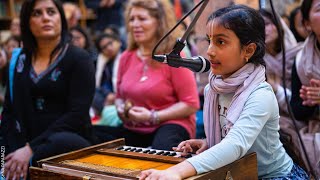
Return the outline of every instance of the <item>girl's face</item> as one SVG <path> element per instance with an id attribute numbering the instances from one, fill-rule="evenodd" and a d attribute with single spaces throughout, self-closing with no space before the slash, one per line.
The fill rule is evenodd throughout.
<path id="1" fill-rule="evenodd" d="M 61 17 L 59 12 L 52 0 L 37 0 L 34 7 L 29 21 L 30 27 L 30 29 L 32 33 L 36 39 L 56 39 L 60 37 L 61 33 Z"/>
<path id="2" fill-rule="evenodd" d="M 320 0 L 313 0 L 309 14 L 309 20 L 307 21 L 306 22 L 308 26 L 310 26 L 311 29 L 315 34 L 317 37 L 319 43 L 320 41 Z"/>
<path id="3" fill-rule="evenodd" d="M 99 44 L 100 47 L 102 52 L 106 57 L 111 58 L 115 58 L 115 57 L 118 53 L 120 50 L 121 44 L 122 43 L 118 41 L 111 38 L 106 37 L 102 39 Z"/>
<path id="4" fill-rule="evenodd" d="M 157 19 L 153 17 L 149 14 L 148 10 L 145 9 L 140 7 L 133 7 L 131 10 L 129 17 L 129 30 L 132 34 L 134 39 L 137 43 L 138 44 L 148 44 L 156 40 L 156 34 L 158 25 Z"/>
<path id="5" fill-rule="evenodd" d="M 277 29 L 276 27 L 270 19 L 266 17 L 263 17 L 263 18 L 265 22 L 265 33 L 266 35 L 265 42 L 267 46 L 271 44 L 277 43 L 276 42 L 276 41 L 278 38 L 278 34 Z"/>
<path id="6" fill-rule="evenodd" d="M 244 50 L 245 47 L 241 48 L 239 39 L 233 31 L 228 29 L 224 28 L 224 26 L 219 24 L 218 19 L 214 19 L 208 23 L 206 27 L 207 29 L 207 33 L 209 40 L 209 46 L 207 52 L 209 59 L 211 63 L 211 69 L 214 75 L 222 75 L 222 78 L 227 78 L 246 64 L 246 60 L 247 56 Z"/>
<path id="7" fill-rule="evenodd" d="M 86 42 L 85 36 L 83 34 L 76 30 L 73 30 L 70 32 L 72 36 L 72 44 L 83 49 L 85 48 Z"/>

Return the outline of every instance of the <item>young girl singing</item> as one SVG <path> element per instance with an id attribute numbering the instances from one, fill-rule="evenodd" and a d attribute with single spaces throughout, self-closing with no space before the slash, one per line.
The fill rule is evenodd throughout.
<path id="1" fill-rule="evenodd" d="M 218 10 L 208 18 L 207 25 L 207 33 L 210 44 L 207 51 L 211 64 L 212 71 L 209 77 L 209 83 L 205 89 L 204 120 L 207 140 L 199 140 L 193 139 L 181 142 L 174 150 L 186 153 L 191 152 L 199 154 L 165 170 L 146 170 L 141 173 L 140 179 L 181 179 L 214 170 L 233 162 L 247 154 L 254 152 L 257 153 L 259 179 L 308 179 L 307 174 L 298 166 L 294 164 L 292 160 L 285 151 L 279 139 L 279 112 L 276 98 L 270 85 L 266 82 L 265 75 L 265 64 L 263 60 L 265 52 L 265 27 L 263 19 L 256 10 L 240 5 L 235 5 Z"/>

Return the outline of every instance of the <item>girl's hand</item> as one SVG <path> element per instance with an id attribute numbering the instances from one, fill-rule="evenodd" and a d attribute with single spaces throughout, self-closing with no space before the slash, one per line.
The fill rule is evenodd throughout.
<path id="1" fill-rule="evenodd" d="M 173 147 L 173 150 L 178 152 L 182 152 L 182 156 L 184 156 L 188 154 L 189 153 L 193 153 L 198 154 L 208 149 L 208 147 L 207 143 L 205 139 L 189 139 L 191 140 L 187 140 L 180 143 L 177 147 Z"/>
<path id="2" fill-rule="evenodd" d="M 150 179 L 159 180 L 178 180 L 182 179 L 178 173 L 174 171 L 166 170 L 159 170 L 152 169 L 148 170 L 142 171 L 140 175 L 139 180 L 152 180 Z"/>
<path id="3" fill-rule="evenodd" d="M 150 110 L 149 110 L 144 107 L 135 106 L 133 107 L 129 110 L 129 116 L 133 122 L 134 121 L 138 123 L 141 122 L 149 122 L 151 118 L 151 114 L 152 114 Z"/>
<path id="4" fill-rule="evenodd" d="M 16 150 L 15 152 L 11 153 L 5 157 L 5 161 L 6 161 L 4 174 L 8 180 L 11 179 L 19 179 L 23 177 L 24 180 L 26 179 L 27 175 L 29 162 L 32 155 L 33 154 L 31 149 L 29 145 L 27 143 L 27 145 L 21 148 Z"/>

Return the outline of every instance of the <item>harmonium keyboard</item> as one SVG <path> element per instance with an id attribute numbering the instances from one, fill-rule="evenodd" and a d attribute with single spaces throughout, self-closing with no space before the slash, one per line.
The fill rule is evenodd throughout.
<path id="1" fill-rule="evenodd" d="M 124 139 L 119 139 L 94 146 L 92 146 L 68 153 L 63 154 L 38 161 L 38 167 L 30 167 L 30 178 L 33 180 L 54 180 L 59 179 L 74 180 L 91 180 L 106 179 L 114 180 L 137 179 L 141 171 L 149 169 L 156 169 L 161 170 L 166 169 L 185 160 L 185 159 L 194 155 L 183 156 L 178 152 L 170 151 L 166 151 L 151 149 L 126 146 Z M 239 179 L 248 180 L 252 179 L 254 180 L 258 179 L 256 154 L 252 153 L 230 164 L 213 171 L 192 177 L 187 179 L 201 179 L 234 180 Z"/>

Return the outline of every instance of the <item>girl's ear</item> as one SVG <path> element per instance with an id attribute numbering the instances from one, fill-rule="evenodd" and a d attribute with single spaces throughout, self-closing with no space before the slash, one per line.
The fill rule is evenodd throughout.
<path id="1" fill-rule="evenodd" d="M 310 25 L 310 21 L 308 20 L 303 20 L 303 23 L 304 25 L 307 30 L 307 31 L 312 32 L 311 26 Z"/>
<path id="2" fill-rule="evenodd" d="M 250 59 L 253 55 L 254 54 L 257 47 L 258 46 L 254 43 L 248 43 L 250 44 L 246 45 L 245 49 L 244 53 L 245 51 L 245 58 Z"/>

